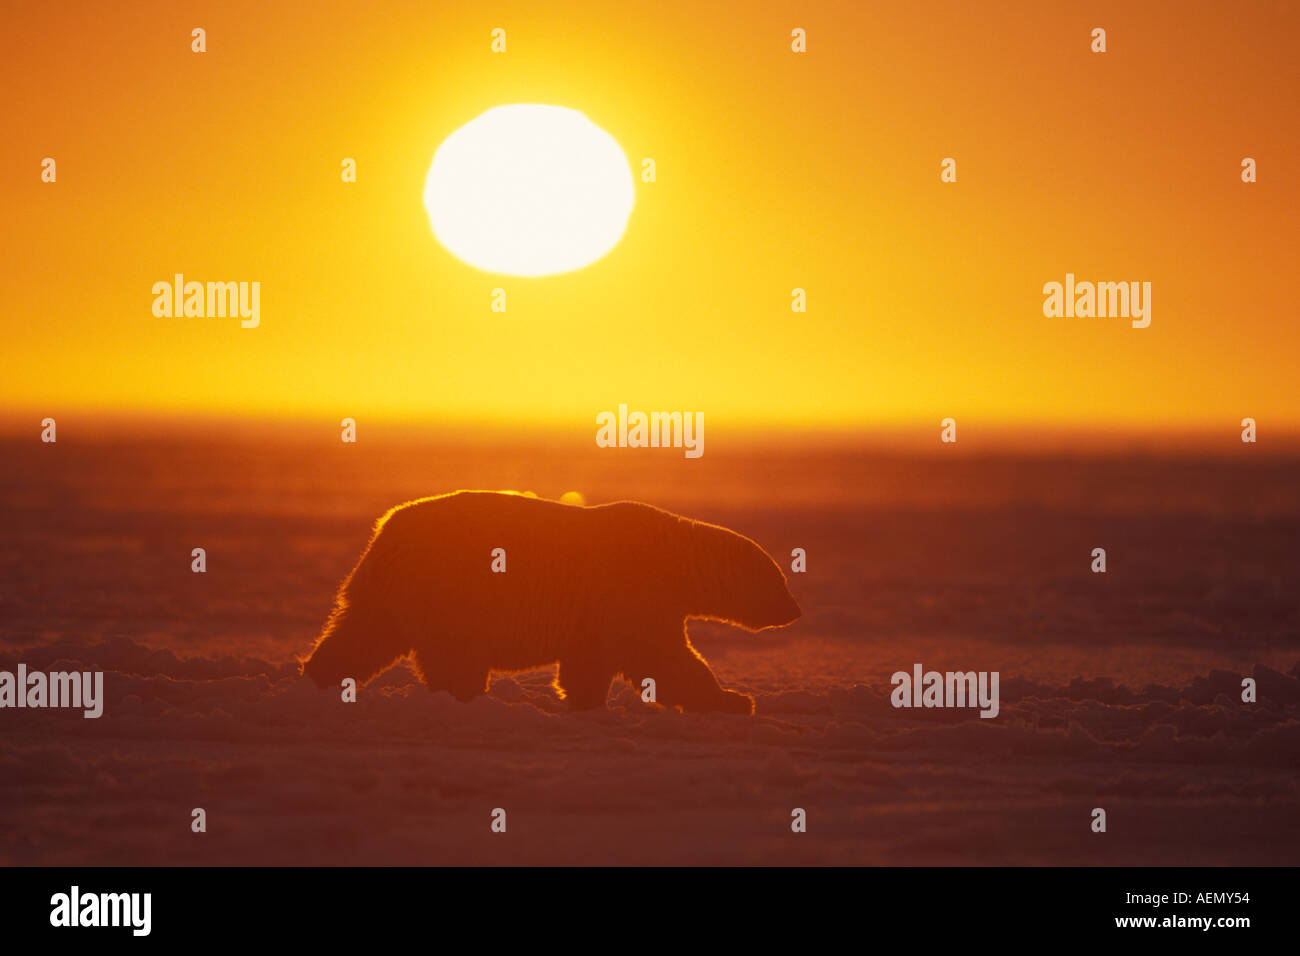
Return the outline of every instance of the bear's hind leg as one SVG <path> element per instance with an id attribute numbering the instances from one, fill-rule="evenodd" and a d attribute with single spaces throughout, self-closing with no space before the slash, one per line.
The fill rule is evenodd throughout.
<path id="1" fill-rule="evenodd" d="M 460 702 L 467 702 L 486 693 L 490 675 L 488 669 L 457 663 L 451 664 L 440 661 L 436 655 L 423 654 L 418 649 L 411 655 L 418 675 L 430 692 L 447 691 Z"/>
<path id="2" fill-rule="evenodd" d="M 561 660 L 557 674 L 552 685 L 566 702 L 570 710 L 589 710 L 604 707 L 615 669 L 591 662 L 578 662 L 571 660 Z"/>

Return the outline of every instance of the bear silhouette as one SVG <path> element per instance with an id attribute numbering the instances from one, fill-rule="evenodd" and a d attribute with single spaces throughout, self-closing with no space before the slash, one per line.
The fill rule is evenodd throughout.
<path id="1" fill-rule="evenodd" d="M 657 704 L 692 712 L 719 711 L 748 715 L 754 711 L 751 696 L 721 688 L 706 661 L 694 650 L 685 631 L 687 618 L 709 618 L 756 630 L 789 624 L 801 615 L 780 568 L 762 548 L 743 535 L 634 501 L 584 507 L 511 493 L 462 491 L 405 503 L 390 510 L 377 523 L 367 548 L 341 587 L 327 624 L 301 669 L 321 687 L 336 686 L 347 676 L 364 684 L 408 654 L 425 686 L 466 701 L 486 692 L 491 671 L 519 671 L 559 663 L 554 687 L 573 710 L 603 707 L 612 680 L 620 675 L 640 688 L 643 678 L 654 678 Z"/>

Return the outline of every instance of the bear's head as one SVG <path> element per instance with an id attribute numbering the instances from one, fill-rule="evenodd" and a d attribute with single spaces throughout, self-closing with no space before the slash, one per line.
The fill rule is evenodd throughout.
<path id="1" fill-rule="evenodd" d="M 771 556 L 755 542 L 747 537 L 719 526 L 696 521 L 683 520 L 687 552 L 683 565 L 689 579 L 683 585 L 687 599 L 686 616 L 715 619 L 738 625 L 752 631 L 788 625 L 800 617 L 801 609 L 790 592 L 784 573 Z"/>

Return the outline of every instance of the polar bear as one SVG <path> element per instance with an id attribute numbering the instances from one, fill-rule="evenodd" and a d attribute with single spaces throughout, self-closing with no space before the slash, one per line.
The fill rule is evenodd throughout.
<path id="1" fill-rule="evenodd" d="M 752 715 L 752 697 L 721 688 L 706 662 L 691 645 L 684 626 L 687 618 L 709 618 L 756 630 L 787 625 L 801 615 L 781 569 L 761 547 L 743 535 L 633 501 L 582 507 L 513 493 L 464 491 L 407 502 L 390 510 L 378 522 L 366 550 L 339 590 L 334 610 L 301 670 L 321 687 L 335 686 L 348 676 L 364 684 L 408 654 L 426 687 L 467 701 L 486 692 L 490 671 L 519 671 L 559 663 L 554 687 L 573 710 L 603 707 L 612 680 L 620 674 L 639 688 L 646 677 L 655 680 L 656 703 L 693 712 L 716 711 Z"/>

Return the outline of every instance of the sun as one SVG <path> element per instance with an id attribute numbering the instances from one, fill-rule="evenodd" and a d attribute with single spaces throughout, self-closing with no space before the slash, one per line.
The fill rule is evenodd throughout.
<path id="1" fill-rule="evenodd" d="M 622 237 L 634 203 L 634 186 L 627 158 L 616 140 L 577 110 L 552 105 L 514 104 L 491 108 L 451 134 L 436 151 L 425 185 L 424 201 L 435 236 L 455 257 L 486 272 L 533 277 L 580 269 L 606 255 Z"/>

